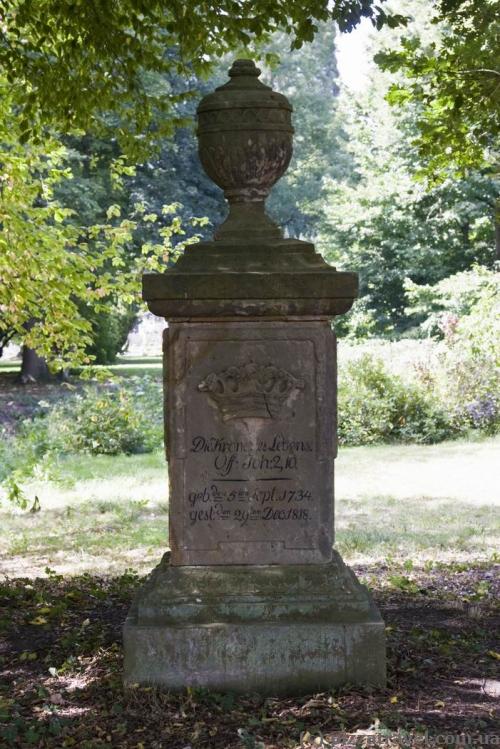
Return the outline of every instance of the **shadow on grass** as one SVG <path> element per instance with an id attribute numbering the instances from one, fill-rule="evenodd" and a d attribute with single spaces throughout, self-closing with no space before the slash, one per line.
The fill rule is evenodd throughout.
<path id="1" fill-rule="evenodd" d="M 142 581 L 132 571 L 113 578 L 85 575 L 68 579 L 51 573 L 44 580 L 12 579 L 0 585 L 0 625 L 3 637 L 0 653 L 0 667 L 3 672 L 0 690 L 0 737 L 7 746 L 78 747 L 85 749 L 110 745 L 133 749 L 192 747 L 198 749 L 281 749 L 301 746 L 308 747 L 322 733 L 325 746 L 342 736 L 377 726 L 376 745 L 384 746 L 390 732 L 399 731 L 401 742 L 395 746 L 433 745 L 432 737 L 465 735 L 478 740 L 495 734 L 494 710 L 498 701 L 494 634 L 498 624 L 494 570 L 487 566 L 441 565 L 429 571 L 371 566 L 356 569 L 359 575 L 375 584 L 374 593 L 387 625 L 389 677 L 387 690 L 345 688 L 299 698 L 262 698 L 257 695 L 237 696 L 190 689 L 178 695 L 141 687 L 124 692 L 121 682 L 122 659 L 121 628 L 133 594 Z M 426 745 L 419 739 L 428 736 Z"/>
<path id="2" fill-rule="evenodd" d="M 389 496 L 372 496 L 367 498 L 339 501 L 340 509 L 336 518 L 336 543 L 341 553 L 351 558 L 356 555 L 375 555 L 378 559 L 395 554 L 411 558 L 422 552 L 432 557 L 442 552 L 471 552 L 475 554 L 491 554 L 498 546 L 500 527 L 494 507 L 486 503 L 473 506 L 453 499 L 425 497 L 399 499 Z"/>

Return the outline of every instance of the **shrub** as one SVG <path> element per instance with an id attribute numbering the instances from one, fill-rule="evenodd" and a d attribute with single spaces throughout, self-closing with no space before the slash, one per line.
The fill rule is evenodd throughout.
<path id="1" fill-rule="evenodd" d="M 475 351 L 468 347 L 455 342 L 452 346 L 443 344 L 431 383 L 459 430 L 478 429 L 490 434 L 500 431 L 500 369 L 497 357 L 486 351 Z"/>
<path id="2" fill-rule="evenodd" d="M 34 476 L 54 479 L 58 475 L 56 457 L 61 454 L 82 452 L 94 454 L 108 454 L 149 452 L 161 448 L 163 436 L 163 415 L 161 385 L 151 377 L 134 377 L 103 386 L 88 385 L 83 391 L 68 397 L 54 407 L 44 401 L 41 413 L 31 419 L 26 419 L 19 427 L 15 436 L 8 437 L 5 432 L 0 433 L 0 482 L 8 501 L 25 508 L 27 500 L 23 493 L 22 484 Z"/>
<path id="3" fill-rule="evenodd" d="M 458 431 L 465 432 L 470 429 L 479 429 L 490 434 L 500 431 L 500 349 L 498 345 L 500 338 L 500 274 L 498 270 L 477 266 L 471 269 L 446 278 L 433 286 L 420 286 L 407 281 L 407 295 L 410 302 L 409 313 L 425 318 L 420 326 L 420 331 L 441 338 L 433 366 L 425 372 L 427 387 L 434 392 L 449 414 Z"/>
<path id="4" fill-rule="evenodd" d="M 440 346 L 439 365 L 434 376 L 435 386 L 444 404 L 453 415 L 458 427 L 463 430 L 470 428 L 480 429 L 488 433 L 494 433 L 500 430 L 500 349 L 498 345 L 500 338 L 500 274 L 484 270 L 477 276 L 482 282 L 475 290 L 475 295 L 467 310 L 462 314 L 456 316 L 451 326 L 442 327 L 444 337 Z"/>
<path id="5" fill-rule="evenodd" d="M 149 452 L 161 445 L 161 396 L 159 388 L 155 383 L 153 389 L 157 397 L 158 407 L 153 413 L 144 395 L 150 395 L 151 385 L 143 382 L 142 389 L 135 381 L 124 386 L 120 383 L 110 388 L 89 387 L 83 394 L 78 394 L 70 401 L 55 408 L 48 416 L 49 442 L 60 451 L 69 452 L 86 452 L 94 454 L 108 454 Z"/>
<path id="6" fill-rule="evenodd" d="M 14 471 L 25 478 L 32 474 L 35 468 L 45 456 L 75 452 L 85 452 L 95 454 L 111 454 L 148 452 L 161 447 L 163 433 L 161 388 L 158 382 L 149 377 L 133 377 L 126 381 L 104 386 L 89 385 L 82 392 L 76 393 L 50 408 L 47 402 L 45 414 L 23 421 L 14 437 L 4 435 L 0 447 L 0 482 Z"/>
<path id="7" fill-rule="evenodd" d="M 362 445 L 391 441 L 429 443 L 455 436 L 456 430 L 444 410 L 426 389 L 413 382 L 405 382 L 397 375 L 389 373 L 381 360 L 369 355 L 365 355 L 356 361 L 349 362 L 339 377 L 338 410 L 338 424 L 339 440 L 341 444 Z"/>

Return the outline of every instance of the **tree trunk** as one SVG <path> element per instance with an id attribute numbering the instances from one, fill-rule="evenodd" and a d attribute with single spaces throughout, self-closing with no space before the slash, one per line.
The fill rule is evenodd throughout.
<path id="1" fill-rule="evenodd" d="M 45 382 L 52 378 L 51 377 L 46 360 L 37 354 L 35 350 L 23 345 L 22 352 L 22 358 L 21 371 L 19 377 L 19 381 L 23 384 L 27 384 L 35 382 Z"/>

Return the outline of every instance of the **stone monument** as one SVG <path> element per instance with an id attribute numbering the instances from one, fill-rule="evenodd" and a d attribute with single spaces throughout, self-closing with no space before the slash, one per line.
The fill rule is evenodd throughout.
<path id="1" fill-rule="evenodd" d="M 212 689 L 277 693 L 309 692 L 345 683 L 382 685 L 386 682 L 384 624 L 368 592 L 333 548 L 333 478 L 336 447 L 336 343 L 330 320 L 350 308 L 357 294 L 357 276 L 331 268 L 308 242 L 286 238 L 265 211 L 265 198 L 288 166 L 292 153 L 291 107 L 286 98 L 258 81 L 259 71 L 251 60 L 237 60 L 230 71 L 230 81 L 202 100 L 198 108 L 199 155 L 207 174 L 224 190 L 230 213 L 211 241 L 190 245 L 171 270 L 143 276 L 143 296 L 152 312 L 169 320 L 164 341 L 166 447 L 170 482 L 170 549 L 137 595 L 124 626 L 125 683 L 151 683 L 175 690 L 196 685 Z"/>

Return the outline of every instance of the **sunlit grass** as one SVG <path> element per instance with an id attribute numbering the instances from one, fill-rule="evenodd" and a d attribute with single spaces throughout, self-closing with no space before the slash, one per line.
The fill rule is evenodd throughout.
<path id="1" fill-rule="evenodd" d="M 94 365 L 93 368 L 98 370 L 103 369 L 108 370 L 117 375 L 124 376 L 151 374 L 157 374 L 162 369 L 162 361 L 161 357 L 139 357 L 119 356 L 115 364 L 107 365 Z M 21 359 L 12 359 L 10 360 L 0 360 L 0 372 L 13 373 L 20 371 L 21 363 Z"/>
<path id="2" fill-rule="evenodd" d="M 20 360 L 14 359 L 12 360 L 0 360 L 0 373 L 4 372 L 9 373 L 14 373 L 20 370 L 21 364 Z"/>
<path id="3" fill-rule="evenodd" d="M 115 364 L 103 366 L 99 365 L 94 366 L 95 369 L 104 369 L 108 370 L 114 374 L 120 376 L 133 376 L 149 374 L 157 374 L 161 372 L 162 366 L 162 361 L 161 357 L 133 357 L 124 356 L 118 357 Z"/>
<path id="4" fill-rule="evenodd" d="M 475 443 L 456 442 L 430 446 L 383 446 L 367 448 L 343 448 L 336 463 L 336 544 L 348 562 L 412 561 L 423 564 L 426 560 L 459 561 L 491 559 L 500 543 L 498 456 L 500 442 L 498 438 Z M 4 505 L 0 514 L 0 571 L 6 574 L 43 574 L 46 566 L 68 574 L 85 571 L 120 572 L 129 567 L 145 572 L 154 565 L 168 547 L 167 469 L 163 452 L 131 456 L 71 456 L 59 459 L 51 469 L 53 481 L 38 479 L 25 488 L 31 501 L 38 497 L 42 509 L 36 513 L 13 511 Z"/>

